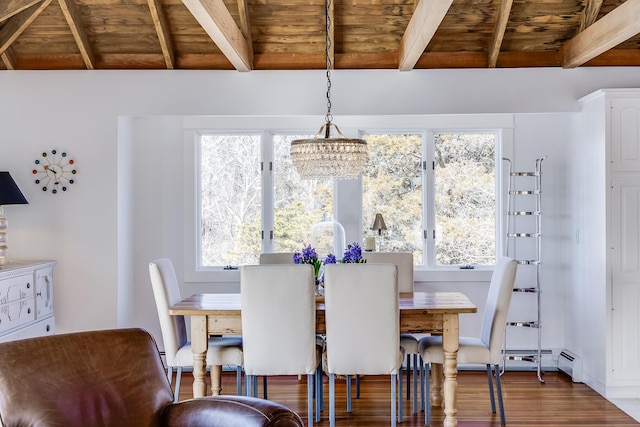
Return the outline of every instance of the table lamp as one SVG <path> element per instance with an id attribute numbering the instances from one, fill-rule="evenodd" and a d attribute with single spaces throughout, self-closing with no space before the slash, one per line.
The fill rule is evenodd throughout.
<path id="1" fill-rule="evenodd" d="M 12 178 L 9 172 L 4 171 L 0 171 L 0 267 L 6 264 L 7 245 L 7 232 L 8 224 L 3 211 L 3 205 L 18 204 L 29 204 Z"/>
<path id="2" fill-rule="evenodd" d="M 374 221 L 372 226 L 371 229 L 378 232 L 379 246 L 379 250 L 382 251 L 382 232 L 387 230 L 387 227 L 383 218 L 382 214 L 378 213 L 374 216 Z"/>

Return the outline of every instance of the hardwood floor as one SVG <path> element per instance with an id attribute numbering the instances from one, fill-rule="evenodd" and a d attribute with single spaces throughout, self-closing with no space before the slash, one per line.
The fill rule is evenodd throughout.
<path id="1" fill-rule="evenodd" d="M 507 425 L 511 427 L 538 426 L 624 426 L 639 425 L 636 421 L 584 384 L 574 383 L 566 376 L 557 372 L 544 373 L 545 384 L 538 383 L 534 372 L 507 372 L 502 376 L 503 392 Z M 363 378 L 360 399 L 353 399 L 353 410 L 351 414 L 346 413 L 345 392 L 345 381 L 336 381 L 337 427 L 354 426 L 358 427 L 383 426 L 390 424 L 390 381 L 388 376 L 372 376 Z M 486 373 L 478 371 L 461 371 L 458 377 L 458 418 L 460 427 L 479 427 L 500 426 L 499 414 L 491 414 Z M 268 399 L 282 403 L 295 411 L 306 421 L 306 377 L 299 381 L 296 377 L 270 377 L 268 383 Z M 412 415 L 412 401 L 404 400 L 404 420 L 402 426 L 424 426 L 424 411 Z M 180 396 L 180 400 L 191 398 L 192 375 L 188 372 L 183 374 Z M 224 372 L 223 377 L 223 394 L 235 394 L 235 372 Z M 319 426 L 328 426 L 328 379 L 324 378 L 325 408 Z M 443 416 L 441 408 L 433 408 L 431 426 L 442 426 Z"/>

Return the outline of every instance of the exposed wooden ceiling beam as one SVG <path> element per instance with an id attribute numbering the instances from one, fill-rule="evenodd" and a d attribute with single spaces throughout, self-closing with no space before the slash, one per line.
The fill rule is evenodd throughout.
<path id="1" fill-rule="evenodd" d="M 411 70 L 415 65 L 426 48 L 452 3 L 453 0 L 420 0 L 403 35 L 399 49 L 399 70 L 404 71 Z"/>
<path id="2" fill-rule="evenodd" d="M 583 31 L 594 23 L 598 17 L 603 0 L 586 0 L 585 6 L 580 16 L 580 23 L 578 33 Z"/>
<path id="3" fill-rule="evenodd" d="M 597 21 L 563 45 L 560 51 L 562 67 L 567 68 L 577 67 L 630 38 L 640 33 L 640 0 L 628 0 Z"/>
<path id="4" fill-rule="evenodd" d="M 167 20 L 159 0 L 148 0 L 148 4 L 151 14 L 151 15 L 165 61 L 167 69 L 175 69 L 175 55 L 172 41 L 168 26 Z"/>
<path id="5" fill-rule="evenodd" d="M 83 26 L 82 19 L 78 12 L 76 7 L 72 0 L 58 0 L 59 4 L 75 40 L 87 69 L 91 70 L 95 69 L 95 57 L 94 53 Z"/>
<path id="6" fill-rule="evenodd" d="M 1 22 L 22 11 L 36 4 L 41 2 L 43 0 L 5 0 L 0 3 L 0 22 Z"/>
<path id="7" fill-rule="evenodd" d="M 247 0 L 237 0 L 239 16 L 240 24 L 240 30 L 246 41 L 249 49 L 249 56 L 253 58 L 253 47 L 250 22 L 247 4 Z"/>
<path id="8" fill-rule="evenodd" d="M 4 53 L 10 46 L 45 8 L 50 4 L 52 0 L 43 0 L 42 2 L 34 4 L 11 17 L 0 30 L 0 54 Z"/>
<path id="9" fill-rule="evenodd" d="M 4 64 L 7 70 L 15 70 L 16 68 L 16 60 L 15 55 L 12 48 L 10 47 L 6 50 L 1 54 L 0 53 L 0 58 Z"/>
<path id="10" fill-rule="evenodd" d="M 251 71 L 253 59 L 250 53 L 250 49 L 245 39 L 222 0 L 182 0 L 184 4 L 222 52 L 229 60 L 238 71 Z"/>
<path id="11" fill-rule="evenodd" d="M 513 0 L 502 0 L 492 38 L 491 45 L 489 46 L 488 63 L 489 68 L 495 68 L 506 28 L 513 2 Z"/>

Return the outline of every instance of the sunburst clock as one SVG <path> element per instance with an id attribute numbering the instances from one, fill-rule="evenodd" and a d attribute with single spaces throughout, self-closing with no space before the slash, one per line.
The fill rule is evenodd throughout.
<path id="1" fill-rule="evenodd" d="M 48 152 L 43 152 L 39 158 L 35 160 L 36 167 L 31 171 L 35 177 L 35 183 L 40 186 L 43 192 L 49 191 L 53 194 L 57 194 L 59 191 L 66 192 L 70 185 L 74 184 L 77 171 L 75 164 L 75 160 L 69 157 L 67 153 L 54 149 Z"/>

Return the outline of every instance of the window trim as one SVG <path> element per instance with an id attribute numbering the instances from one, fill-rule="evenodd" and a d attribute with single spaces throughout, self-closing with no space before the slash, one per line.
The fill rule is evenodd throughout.
<path id="1" fill-rule="evenodd" d="M 238 270 L 225 270 L 221 267 L 211 267 L 197 270 L 197 247 L 195 239 L 197 233 L 196 208 L 198 187 L 197 154 L 197 145 L 200 134 L 211 133 L 231 133 L 236 132 L 266 135 L 281 134 L 312 133 L 323 119 L 319 116 L 263 116 L 257 117 L 235 116 L 195 116 L 183 118 L 183 191 L 184 221 L 183 225 L 184 271 L 184 283 L 203 283 L 230 284 L 238 283 L 240 275 Z M 432 131 L 442 132 L 454 130 L 460 132 L 478 131 L 482 129 L 499 130 L 501 134 L 500 154 L 496 149 L 497 162 L 504 157 L 513 158 L 514 142 L 514 114 L 473 114 L 469 115 L 368 116 L 347 116 L 334 118 L 345 135 L 359 135 L 365 128 L 367 133 L 427 132 Z M 415 267 L 415 282 L 463 282 L 486 281 L 487 275 L 492 270 L 491 266 L 462 271 L 457 268 L 443 267 L 433 268 Z M 501 191 L 497 201 L 499 215 L 496 215 L 497 227 L 496 246 L 502 245 L 501 232 L 505 221 L 503 212 L 505 201 Z M 343 190 L 351 191 L 361 183 L 360 179 L 336 183 L 336 199 L 349 199 L 343 194 Z M 347 227 L 341 216 L 346 209 L 336 200 L 336 217 Z M 361 205 L 356 215 L 351 212 L 345 213 L 351 221 L 361 222 Z M 503 176 L 496 180 L 497 191 L 503 187 Z M 347 230 L 347 241 L 351 231 Z M 359 234 L 361 224 L 357 224 Z"/>

